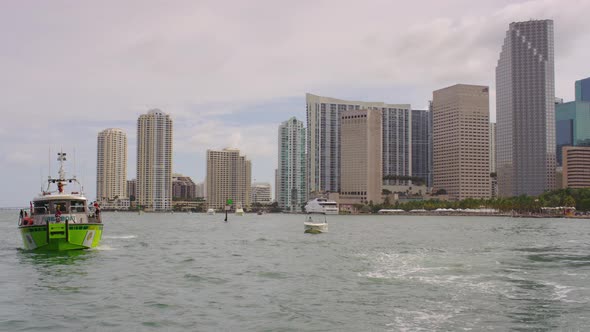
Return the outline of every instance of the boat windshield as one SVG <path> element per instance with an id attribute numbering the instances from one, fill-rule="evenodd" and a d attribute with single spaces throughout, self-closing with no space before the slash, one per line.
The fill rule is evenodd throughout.
<path id="1" fill-rule="evenodd" d="M 84 213 L 85 211 L 85 202 L 80 200 L 73 200 L 75 201 L 71 201 L 71 213 Z"/>
<path id="2" fill-rule="evenodd" d="M 35 201 L 34 204 L 34 214 L 47 214 L 49 210 L 49 202 L 45 201 Z"/>
<path id="3" fill-rule="evenodd" d="M 54 207 L 52 210 L 56 212 L 59 211 L 62 213 L 68 213 L 67 208 L 66 202 L 61 201 L 59 202 L 54 202 Z"/>
<path id="4" fill-rule="evenodd" d="M 85 200 L 61 200 L 59 201 L 38 201 L 34 202 L 34 214 L 53 214 L 59 211 L 63 214 L 68 213 L 85 213 L 86 211 Z"/>

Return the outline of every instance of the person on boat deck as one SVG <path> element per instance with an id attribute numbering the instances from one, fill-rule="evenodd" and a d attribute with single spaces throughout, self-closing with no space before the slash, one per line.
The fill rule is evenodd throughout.
<path id="1" fill-rule="evenodd" d="M 61 222 L 61 215 L 62 213 L 60 209 L 56 209 L 55 218 L 56 218 L 56 222 Z"/>
<path id="2" fill-rule="evenodd" d="M 100 208 L 97 202 L 95 201 L 93 206 L 94 206 L 95 211 L 95 215 L 97 219 L 100 219 Z"/>
<path id="3" fill-rule="evenodd" d="M 22 209 L 21 208 L 20 213 L 19 219 L 21 219 L 22 221 L 24 214 L 24 210 Z"/>

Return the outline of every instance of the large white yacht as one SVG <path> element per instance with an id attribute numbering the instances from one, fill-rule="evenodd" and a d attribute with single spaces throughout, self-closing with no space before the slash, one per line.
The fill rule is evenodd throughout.
<path id="1" fill-rule="evenodd" d="M 305 209 L 306 213 L 313 213 L 334 214 L 339 214 L 338 204 L 334 201 L 330 201 L 325 198 L 317 198 L 307 202 Z"/>

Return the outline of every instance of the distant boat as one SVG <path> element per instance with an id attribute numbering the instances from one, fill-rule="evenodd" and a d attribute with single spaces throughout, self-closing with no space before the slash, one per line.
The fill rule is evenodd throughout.
<path id="1" fill-rule="evenodd" d="M 338 204 L 334 201 L 330 201 L 325 198 L 317 198 L 307 202 L 305 209 L 306 213 L 313 213 L 334 214 L 339 214 Z"/>
<path id="2" fill-rule="evenodd" d="M 328 224 L 327 219 L 325 214 L 311 214 L 306 217 L 304 224 L 304 233 L 316 234 L 323 233 L 328 231 Z"/>
<path id="3" fill-rule="evenodd" d="M 262 215 L 263 213 L 263 212 L 259 210 L 257 213 L 257 215 Z"/>
<path id="4" fill-rule="evenodd" d="M 207 210 L 207 214 L 210 215 L 215 215 L 215 210 L 211 208 Z"/>
<path id="5" fill-rule="evenodd" d="M 244 211 L 241 207 L 237 207 L 235 211 L 235 215 L 238 216 L 242 216 L 244 215 Z"/>

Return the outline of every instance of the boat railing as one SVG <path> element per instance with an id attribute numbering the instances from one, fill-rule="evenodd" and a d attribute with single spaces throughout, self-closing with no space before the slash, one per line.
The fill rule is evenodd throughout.
<path id="1" fill-rule="evenodd" d="M 101 223 L 102 221 L 100 214 L 100 212 L 98 215 L 94 213 L 92 213 L 87 216 L 88 220 L 88 223 Z"/>

